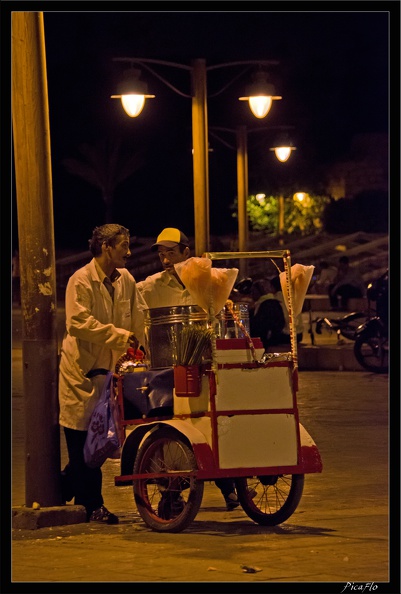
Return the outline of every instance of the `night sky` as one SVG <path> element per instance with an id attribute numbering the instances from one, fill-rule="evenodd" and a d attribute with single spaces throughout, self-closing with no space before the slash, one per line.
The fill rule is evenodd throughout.
<path id="1" fill-rule="evenodd" d="M 282 8 L 274 11 L 192 12 L 92 11 L 80 12 L 44 11 L 51 138 L 56 249 L 85 249 L 93 227 L 105 221 L 100 191 L 68 173 L 62 163 L 63 159 L 77 156 L 79 146 L 84 143 L 93 144 L 116 133 L 121 134 L 127 151 L 140 154 L 144 165 L 117 188 L 114 206 L 114 220 L 129 227 L 132 235 L 143 237 L 156 236 L 164 226 L 180 226 L 189 236 L 194 232 L 191 139 L 191 101 L 176 94 L 150 73 L 141 72 L 156 98 L 148 101 L 139 118 L 128 118 L 119 101 L 110 99 L 124 67 L 112 58 L 124 57 L 151 58 L 189 65 L 194 58 L 205 58 L 207 66 L 241 60 L 278 60 L 280 65 L 269 68 L 270 79 L 283 99 L 274 103 L 268 117 L 260 121 L 252 116 L 246 102 L 237 101 L 249 79 L 250 72 L 242 76 L 215 99 L 210 96 L 241 72 L 241 67 L 219 69 L 208 73 L 208 107 L 209 125 L 233 129 L 243 123 L 253 132 L 248 134 L 249 193 L 273 188 L 284 177 L 298 176 L 299 183 L 306 183 L 311 172 L 346 155 L 352 136 L 359 132 L 388 132 L 388 110 L 389 28 L 392 18 L 384 2 L 354 3 L 370 10 L 350 12 L 340 10 L 284 12 L 281 3 L 263 3 Z M 235 232 L 238 226 L 229 209 L 236 195 L 236 167 L 235 134 L 226 133 L 223 138 L 234 148 L 228 148 L 210 136 L 210 226 L 212 235 Z M 276 126 L 293 126 L 292 135 L 297 151 L 293 152 L 286 171 L 268 148 L 274 139 Z M 153 69 L 186 94 L 190 93 L 190 72 L 154 65 Z M 318 3 L 343 8 L 344 2 Z M 115 7 L 130 3 L 95 3 Z"/>

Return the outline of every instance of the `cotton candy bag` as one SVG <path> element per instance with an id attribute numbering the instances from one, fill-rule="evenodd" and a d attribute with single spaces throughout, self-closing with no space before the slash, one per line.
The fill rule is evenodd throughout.
<path id="1" fill-rule="evenodd" d="M 299 264 L 296 264 L 291 267 L 291 282 L 293 290 L 293 315 L 295 319 L 302 311 L 304 301 L 313 273 L 315 267 L 311 265 L 307 266 Z M 287 278 L 285 272 L 281 272 L 279 276 L 282 290 L 287 309 L 289 308 L 287 290 Z"/>
<path id="2" fill-rule="evenodd" d="M 175 265 L 175 270 L 183 283 L 197 304 L 208 313 L 212 311 L 215 316 L 222 310 L 231 292 L 238 274 L 239 270 L 236 268 L 229 269 L 225 268 L 213 268 L 211 259 L 207 258 L 192 257 Z"/>

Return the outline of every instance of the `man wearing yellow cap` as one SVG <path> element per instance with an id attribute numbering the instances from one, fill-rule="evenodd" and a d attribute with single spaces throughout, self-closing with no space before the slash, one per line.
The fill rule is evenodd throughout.
<path id="1" fill-rule="evenodd" d="M 137 283 L 137 288 L 146 302 L 148 308 L 171 307 L 181 305 L 196 305 L 192 297 L 178 276 L 174 268 L 175 264 L 187 260 L 190 256 L 190 249 L 188 237 L 180 229 L 167 227 L 161 231 L 151 249 L 158 253 L 163 269 L 162 271 L 147 277 L 145 280 Z M 232 510 L 240 505 L 235 491 L 234 481 L 230 479 L 220 479 L 215 481 L 225 499 L 227 510 Z"/>
<path id="2" fill-rule="evenodd" d="M 187 260 L 190 256 L 190 250 L 188 237 L 178 229 L 172 228 L 165 228 L 158 236 L 155 244 L 152 245 L 152 251 L 157 252 L 164 270 L 147 277 L 144 281 L 138 282 L 137 286 L 145 300 L 149 308 L 166 307 L 181 305 L 195 305 L 194 300 L 179 278 L 174 268 L 174 264 Z"/>

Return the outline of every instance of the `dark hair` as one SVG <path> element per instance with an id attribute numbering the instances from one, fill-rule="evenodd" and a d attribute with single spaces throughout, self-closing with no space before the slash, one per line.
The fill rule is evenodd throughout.
<path id="1" fill-rule="evenodd" d="M 339 258 L 339 263 L 345 264 L 349 264 L 349 258 L 347 256 L 343 256 Z"/>
<path id="2" fill-rule="evenodd" d="M 93 256 L 99 256 L 102 252 L 102 247 L 103 243 L 107 243 L 105 245 L 114 247 L 116 243 L 116 240 L 119 235 L 124 235 L 130 238 L 130 233 L 128 229 L 121 225 L 117 224 L 106 224 L 101 226 L 97 227 L 93 230 L 92 237 L 89 241 L 89 248 Z"/>
<path id="3" fill-rule="evenodd" d="M 256 294 L 258 295 L 258 298 L 263 295 L 265 295 L 268 291 L 268 289 L 264 280 L 265 279 L 260 279 L 253 281 L 251 288 L 251 293 L 254 299 Z"/>
<path id="4" fill-rule="evenodd" d="M 276 292 L 282 290 L 281 286 L 280 277 L 278 276 L 276 276 L 270 279 L 270 281 L 271 285 L 274 289 Z"/>

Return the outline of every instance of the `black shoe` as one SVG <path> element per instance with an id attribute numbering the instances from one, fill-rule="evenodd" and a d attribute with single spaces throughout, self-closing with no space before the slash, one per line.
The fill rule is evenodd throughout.
<path id="1" fill-rule="evenodd" d="M 109 524 L 119 524 L 119 518 L 114 514 L 108 511 L 106 507 L 102 505 L 101 507 L 96 510 L 92 512 L 89 518 L 89 522 L 93 522 Z"/>
<path id="2" fill-rule="evenodd" d="M 231 511 L 236 508 L 240 505 L 238 498 L 235 492 L 233 492 L 226 496 L 225 497 L 226 507 L 227 511 Z"/>

